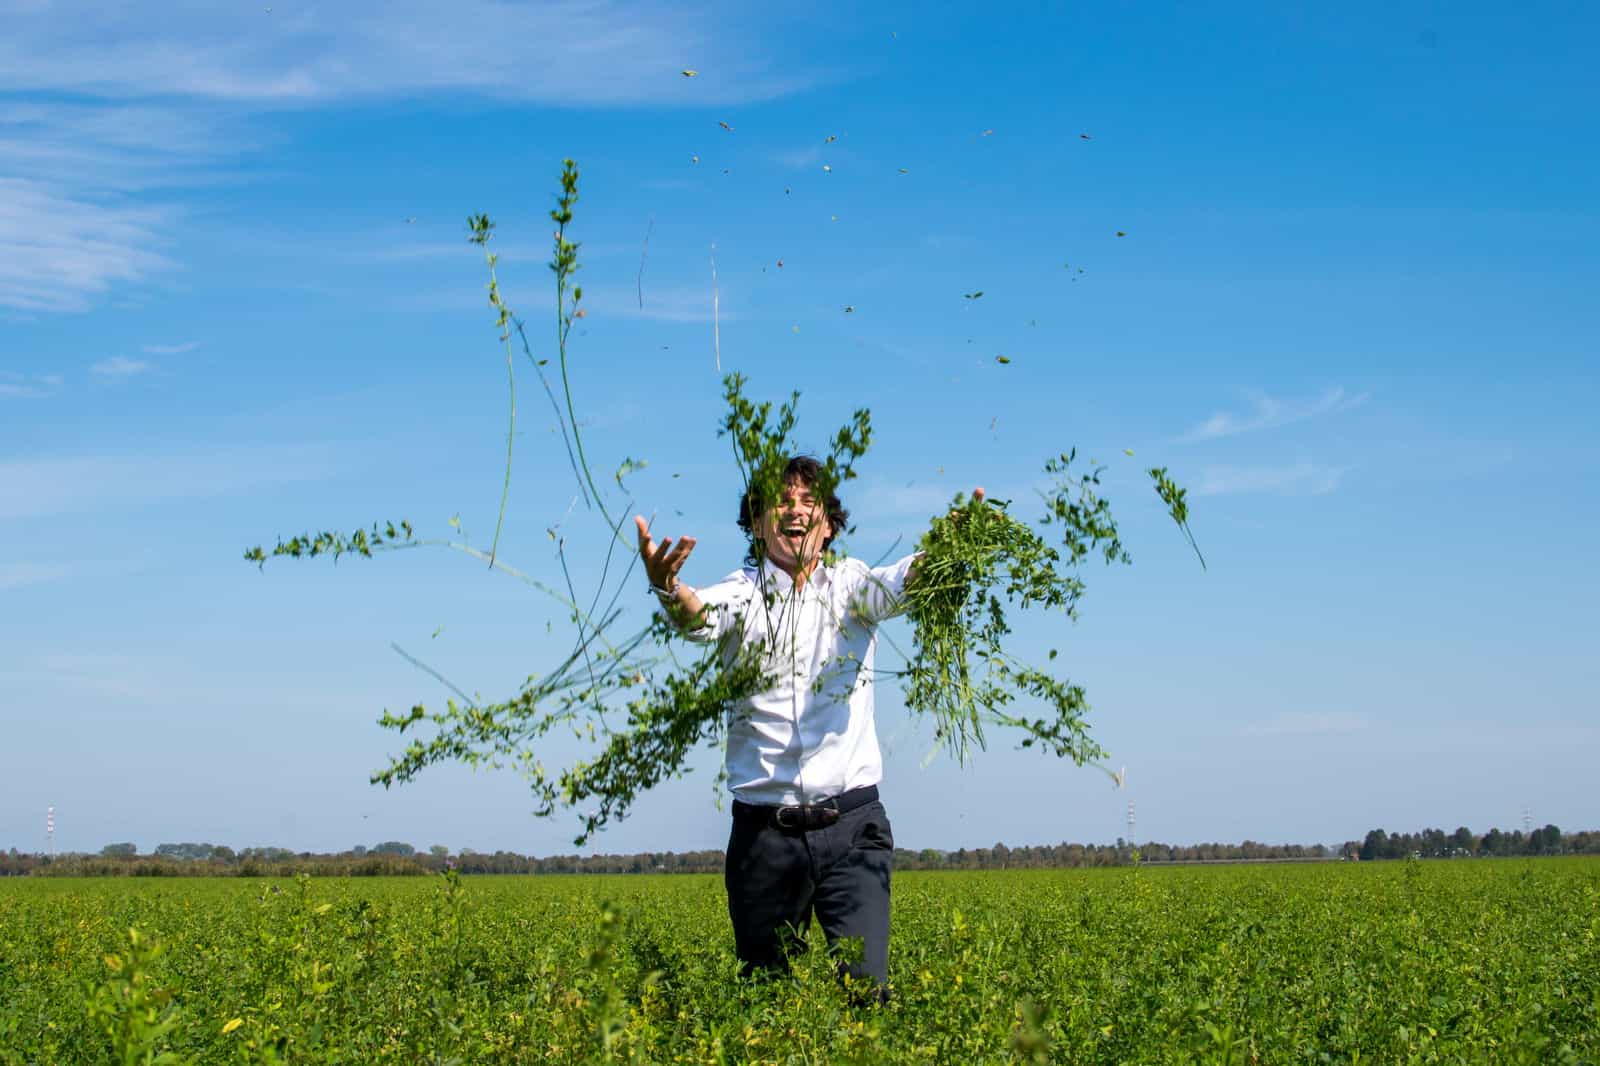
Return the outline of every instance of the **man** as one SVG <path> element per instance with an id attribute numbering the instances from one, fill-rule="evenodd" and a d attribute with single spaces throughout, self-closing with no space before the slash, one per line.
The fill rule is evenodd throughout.
<path id="1" fill-rule="evenodd" d="M 735 706 L 728 728 L 726 768 L 735 803 L 724 877 L 737 952 L 745 972 L 783 970 L 815 914 L 831 947 L 843 940 L 860 942 L 860 957 L 841 968 L 852 980 L 873 982 L 881 999 L 886 998 L 893 832 L 878 793 L 882 765 L 874 725 L 873 682 L 877 624 L 900 612 L 902 592 L 914 572 L 915 554 L 877 569 L 850 558 L 825 566 L 821 557 L 849 517 L 836 496 L 820 488 L 821 463 L 799 455 L 788 462 L 778 500 L 741 496 L 739 523 L 751 539 L 745 566 L 712 586 L 696 590 L 676 578 L 697 542 L 691 537 L 653 541 L 643 516 L 636 517 L 641 554 L 651 585 L 669 618 L 689 640 L 720 643 L 728 663 L 743 649 L 759 649 L 772 686 Z"/>

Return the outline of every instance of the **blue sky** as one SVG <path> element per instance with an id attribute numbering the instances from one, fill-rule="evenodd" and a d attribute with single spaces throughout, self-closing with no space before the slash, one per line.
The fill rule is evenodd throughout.
<path id="1" fill-rule="evenodd" d="M 397 3 L 370 13 L 296 5 L 102 4 L 91 21 L 55 3 L 0 3 L 0 765 L 0 847 L 42 848 L 45 806 L 56 805 L 60 849 L 185 840 L 331 850 L 388 839 L 545 854 L 571 851 L 572 821 L 539 822 L 517 777 L 441 767 L 390 793 L 365 783 L 397 745 L 376 716 L 445 693 L 391 650 L 394 642 L 470 690 L 497 698 L 549 663 L 563 619 L 523 586 L 446 550 L 253 569 L 241 551 L 284 534 L 409 517 L 425 535 L 490 539 L 504 468 L 506 373 L 465 218 L 494 216 L 502 287 L 544 356 L 553 337 L 548 212 L 563 156 L 583 169 L 576 224 L 588 313 L 572 336 L 573 388 L 596 471 L 642 456 L 631 506 L 702 542 L 685 576 L 706 584 L 738 565 L 737 476 L 718 437 L 718 357 L 769 399 L 802 390 L 800 443 L 817 448 L 857 405 L 871 407 L 878 438 L 850 491 L 856 554 L 875 558 L 973 483 L 1027 510 L 1043 459 L 1072 446 L 1103 461 L 1134 566 L 1093 572 L 1078 624 L 1028 617 L 1018 646 L 1057 646 L 1128 789 L 996 738 L 967 768 L 929 754 L 932 733 L 879 686 L 886 797 L 902 847 L 1111 841 L 1136 802 L 1139 839 L 1329 842 L 1421 826 L 1598 826 L 1595 624 L 1596 432 L 1597 18 L 1586 5 L 1152 6 L 984 17 L 885 4 L 780 15 L 739 7 Z M 575 491 L 543 395 L 519 362 L 519 436 L 502 556 L 535 575 L 559 577 L 547 531 Z M 726 838 L 707 752 L 688 779 L 657 790 L 594 850 L 719 847 Z M 1142 478 L 1160 464 L 1189 488 L 1204 573 Z M 592 588 L 604 527 L 580 505 L 565 520 L 579 585 Z"/>

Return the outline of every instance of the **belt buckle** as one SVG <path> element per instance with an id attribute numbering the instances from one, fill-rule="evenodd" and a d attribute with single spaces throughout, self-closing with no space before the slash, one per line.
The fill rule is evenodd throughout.
<path id="1" fill-rule="evenodd" d="M 790 830 L 803 828 L 805 812 L 803 807 L 795 806 L 781 806 L 776 809 L 773 817 L 775 825 L 781 829 Z M 794 812 L 800 819 L 794 824 L 788 823 L 785 819 L 786 812 Z"/>

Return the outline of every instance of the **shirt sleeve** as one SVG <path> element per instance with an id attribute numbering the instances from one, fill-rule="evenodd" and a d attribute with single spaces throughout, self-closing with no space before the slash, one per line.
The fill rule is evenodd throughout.
<path id="1" fill-rule="evenodd" d="M 869 625 L 884 621 L 903 612 L 905 608 L 904 592 L 909 573 L 921 553 L 915 553 L 886 566 L 869 568 L 862 564 L 859 571 L 859 585 L 851 594 L 851 607 L 857 618 Z"/>
<path id="2" fill-rule="evenodd" d="M 745 606 L 750 600 L 753 584 L 743 570 L 736 571 L 714 584 L 694 590 L 706 607 L 704 624 L 698 628 L 678 630 L 688 641 L 699 643 L 713 643 L 720 640 L 738 625 Z"/>

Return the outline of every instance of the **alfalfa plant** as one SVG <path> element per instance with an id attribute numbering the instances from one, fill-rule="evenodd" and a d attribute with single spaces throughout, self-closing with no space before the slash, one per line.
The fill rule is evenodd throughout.
<path id="1" fill-rule="evenodd" d="M 435 762 L 515 768 L 528 779 L 540 817 L 574 809 L 583 825 L 577 843 L 626 814 L 641 793 L 668 777 L 681 775 L 693 750 L 723 738 L 730 714 L 745 698 L 769 685 L 763 648 L 708 652 L 687 665 L 677 659 L 676 630 L 661 616 L 623 637 L 614 635 L 625 610 L 618 605 L 638 560 L 591 469 L 576 415 L 568 343 L 574 322 L 583 317 L 577 244 L 568 237 L 578 193 L 578 168 L 567 159 L 552 219 L 557 225 L 550 268 L 556 280 L 555 352 L 562 403 L 544 370 L 551 359 L 535 357 L 524 323 L 504 301 L 490 244 L 495 225 L 485 214 L 469 218 L 469 240 L 486 249 L 489 301 L 507 361 L 510 404 L 505 473 L 493 540 L 486 552 L 461 539 L 419 539 L 407 520 L 344 533 L 305 533 L 244 554 L 260 567 L 270 558 L 360 555 L 432 545 L 460 552 L 520 579 L 562 606 L 574 628 L 572 648 L 551 672 L 530 677 L 514 697 L 481 703 L 403 650 L 401 654 L 451 688 L 457 698 L 434 711 L 419 703 L 405 713 L 384 712 L 379 724 L 413 738 L 371 781 L 387 787 L 408 781 Z M 1104 754 L 1086 733 L 1084 690 L 1018 661 L 1006 652 L 1006 606 L 1043 607 L 1073 615 L 1084 586 L 1075 569 L 1092 550 L 1126 563 L 1107 502 L 1097 493 L 1102 467 L 1074 474 L 1070 451 L 1045 465 L 1058 480 L 1041 525 L 1061 528 L 1061 551 L 1001 506 L 958 498 L 949 516 L 935 519 L 923 538 L 907 604 L 916 635 L 902 675 L 908 707 L 935 717 L 939 738 L 964 759 L 972 742 L 983 745 L 985 724 L 1018 728 L 1025 746 L 1037 745 L 1081 764 Z M 562 588 L 509 566 L 498 553 L 510 485 L 516 412 L 514 337 L 538 374 L 557 418 L 580 498 L 605 522 L 608 550 L 592 595 L 580 598 L 567 564 L 564 540 L 552 530 Z M 796 452 L 797 392 L 777 407 L 748 398 L 742 374 L 722 378 L 727 409 L 718 433 L 729 438 L 737 471 L 754 514 L 781 498 L 786 462 Z M 862 407 L 830 438 L 813 493 L 825 499 L 852 477 L 872 438 L 870 411 Z M 563 769 L 547 767 L 539 755 L 557 729 L 592 745 L 591 753 Z M 1159 471 L 1157 488 L 1187 535 L 1183 493 Z M 625 493 L 624 477 L 646 463 L 629 457 L 613 478 Z M 630 561 L 614 575 L 613 561 L 620 546 Z M 1022 707 L 1045 707 L 1035 716 Z"/>

